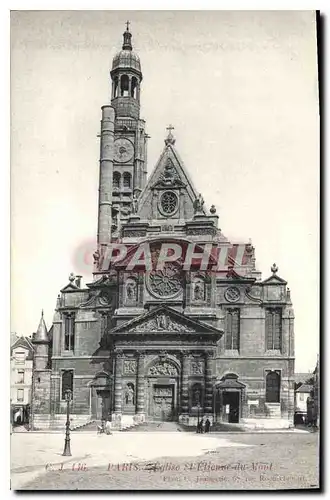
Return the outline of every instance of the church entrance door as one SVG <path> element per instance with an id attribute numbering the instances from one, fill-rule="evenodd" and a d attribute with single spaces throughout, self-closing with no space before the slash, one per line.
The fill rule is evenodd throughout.
<path id="1" fill-rule="evenodd" d="M 154 384 L 153 386 L 151 402 L 150 415 L 154 420 L 165 421 L 171 421 L 174 416 L 174 385 L 166 385 Z"/>
<path id="2" fill-rule="evenodd" d="M 92 404 L 92 417 L 98 420 L 104 420 L 109 417 L 110 409 L 110 391 L 106 390 L 101 390 L 93 387 Z"/>
<path id="3" fill-rule="evenodd" d="M 228 392 L 224 392 L 223 395 L 223 406 L 224 404 L 227 419 L 226 420 L 230 423 L 239 423 L 240 404 L 240 392 L 238 391 L 232 391 Z"/>

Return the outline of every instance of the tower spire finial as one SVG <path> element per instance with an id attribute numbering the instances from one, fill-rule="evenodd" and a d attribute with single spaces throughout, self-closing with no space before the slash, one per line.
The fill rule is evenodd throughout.
<path id="1" fill-rule="evenodd" d="M 172 133 L 172 130 L 174 130 L 174 127 L 170 124 L 167 128 L 166 126 L 166 130 L 168 130 L 168 134 L 166 139 L 165 140 L 165 144 L 168 145 L 170 144 L 173 145 L 175 144 L 175 139 Z"/>
<path id="2" fill-rule="evenodd" d="M 132 45 L 131 40 L 132 36 L 129 30 L 130 21 L 126 21 L 126 29 L 123 35 L 123 44 L 122 49 L 125 50 L 132 50 Z"/>

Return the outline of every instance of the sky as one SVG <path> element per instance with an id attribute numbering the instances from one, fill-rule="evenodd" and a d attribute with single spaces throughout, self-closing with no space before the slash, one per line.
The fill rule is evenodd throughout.
<path id="1" fill-rule="evenodd" d="M 198 191 L 202 193 L 207 206 L 216 205 L 221 231 L 234 243 L 251 241 L 255 247 L 257 266 L 265 278 L 271 275 L 270 266 L 275 262 L 279 268 L 278 275 L 288 281 L 295 312 L 295 330 L 296 372 L 306 372 L 315 368 L 319 339 L 319 123 L 316 30 L 314 12 L 308 11 L 18 11 L 11 14 L 11 331 L 30 336 L 36 329 L 43 309 L 47 326 L 51 326 L 57 294 L 67 284 L 70 272 L 83 275 L 83 285 L 92 279 L 91 253 L 96 247 L 100 118 L 101 106 L 110 102 L 111 89 L 109 72 L 113 56 L 121 47 L 125 22 L 129 18 L 134 49 L 140 56 L 142 67 L 141 117 L 145 119 L 150 138 L 148 148 L 148 170 L 149 176 L 163 148 L 167 125 L 173 124 L 176 147 Z"/>

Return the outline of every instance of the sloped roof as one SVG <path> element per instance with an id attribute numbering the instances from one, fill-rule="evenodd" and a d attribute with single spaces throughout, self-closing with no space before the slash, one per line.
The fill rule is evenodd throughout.
<path id="1" fill-rule="evenodd" d="M 312 385 L 304 384 L 300 386 L 296 391 L 296 392 L 303 393 L 309 393 L 313 390 L 313 386 Z"/>
<path id="2" fill-rule="evenodd" d="M 43 310 L 41 316 L 41 317 L 37 331 L 33 336 L 33 342 L 48 342 L 49 338 L 48 339 L 48 334 L 46 325 L 44 319 Z"/>
<path id="3" fill-rule="evenodd" d="M 297 383 L 303 383 L 307 380 L 313 376 L 314 375 L 310 372 L 306 372 L 308 373 L 295 373 L 294 376 L 294 381 Z"/>
<path id="4" fill-rule="evenodd" d="M 30 338 L 22 336 L 17 338 L 16 338 L 15 342 L 11 345 L 11 351 L 16 348 L 18 347 L 22 347 L 27 348 L 34 351 L 34 347 Z"/>

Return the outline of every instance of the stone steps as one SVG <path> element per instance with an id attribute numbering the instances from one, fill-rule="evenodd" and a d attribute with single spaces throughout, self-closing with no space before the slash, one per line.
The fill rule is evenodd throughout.
<path id="1" fill-rule="evenodd" d="M 281 407 L 280 403 L 266 403 L 266 407 L 268 411 L 269 417 L 270 418 L 274 418 L 281 419 Z"/>

